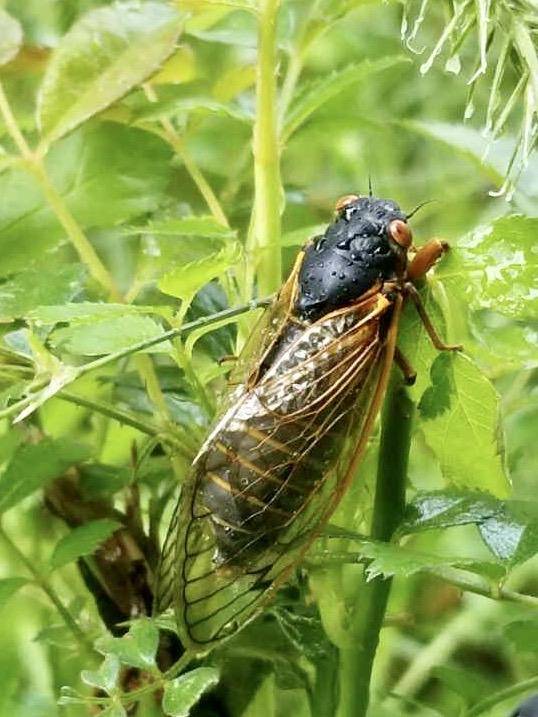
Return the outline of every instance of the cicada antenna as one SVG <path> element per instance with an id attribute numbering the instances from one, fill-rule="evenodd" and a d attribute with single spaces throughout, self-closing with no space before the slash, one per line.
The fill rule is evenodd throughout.
<path id="1" fill-rule="evenodd" d="M 437 201 L 439 200 L 433 199 L 432 200 L 428 200 L 421 203 L 416 206 L 411 212 L 406 214 L 406 218 L 407 220 L 414 216 L 418 211 L 426 205 Z"/>

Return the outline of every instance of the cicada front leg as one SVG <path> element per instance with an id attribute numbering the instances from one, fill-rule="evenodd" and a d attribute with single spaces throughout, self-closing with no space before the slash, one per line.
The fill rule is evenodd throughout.
<path id="1" fill-rule="evenodd" d="M 442 240 L 437 239 L 433 239 L 419 249 L 408 267 L 406 276 L 407 280 L 405 284 L 405 292 L 411 299 L 415 305 L 418 314 L 432 343 L 437 350 L 442 351 L 457 351 L 463 348 L 461 344 L 447 344 L 440 337 L 431 321 L 425 308 L 419 293 L 412 282 L 423 277 L 449 248 L 448 243 Z"/>

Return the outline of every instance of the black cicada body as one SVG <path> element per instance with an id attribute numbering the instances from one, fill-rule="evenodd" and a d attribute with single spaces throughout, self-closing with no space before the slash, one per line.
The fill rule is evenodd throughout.
<path id="1" fill-rule="evenodd" d="M 170 526 L 163 551 L 157 589 L 157 611 L 174 604 L 184 646 L 203 652 L 233 634 L 260 611 L 326 523 L 354 474 L 382 400 L 395 352 L 397 325 L 405 295 L 418 299 L 410 281 L 425 273 L 442 253 L 445 245 L 435 240 L 421 249 L 410 263 L 411 233 L 404 214 L 395 202 L 351 195 L 338 202 L 336 219 L 323 234 L 304 247 L 287 282 L 252 334 L 240 363 L 244 365 L 244 379 L 232 389 L 194 463 Z"/>

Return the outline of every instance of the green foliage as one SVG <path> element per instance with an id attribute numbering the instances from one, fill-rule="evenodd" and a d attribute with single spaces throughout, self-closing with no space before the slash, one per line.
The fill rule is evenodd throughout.
<path id="1" fill-rule="evenodd" d="M 378 641 L 377 622 L 385 624 L 373 669 L 370 716 L 484 714 L 501 717 L 514 708 L 536 674 L 537 445 L 536 276 L 537 112 L 536 9 L 526 0 L 385 3 L 348 0 L 173 0 L 6 0 L 0 11 L 0 479 L 3 647 L 0 657 L 0 717 L 109 715 L 240 716 L 364 717 L 370 669 Z M 417 288 L 440 337 L 463 346 L 463 353 L 438 353 L 410 301 L 405 307 L 397 343 L 418 374 L 400 436 L 410 431 L 406 513 L 389 543 L 369 537 L 380 515 L 375 485 L 380 440 L 377 424 L 353 485 L 325 532 L 260 617 L 208 655 L 180 654 L 173 615 L 147 616 L 158 551 L 178 485 L 185 479 L 225 388 L 226 356 L 240 350 L 256 317 L 251 302 L 276 289 L 302 244 L 324 231 L 338 195 L 367 192 L 369 174 L 375 195 L 395 198 L 407 212 L 426 199 L 437 199 L 410 219 L 417 247 L 433 234 L 448 238 L 452 249 Z M 381 464 L 390 474 L 388 516 L 406 477 L 402 441 L 384 438 Z M 397 39 L 402 12 L 404 48 Z"/>
<path id="2" fill-rule="evenodd" d="M 83 556 L 90 555 L 97 550 L 100 545 L 122 525 L 119 522 L 107 519 L 92 521 L 73 529 L 68 535 L 63 537 L 55 546 L 50 559 L 50 564 L 52 568 L 59 568 Z"/>
<path id="3" fill-rule="evenodd" d="M 202 667 L 191 671 L 166 683 L 164 691 L 163 702 L 163 709 L 166 715 L 170 715 L 170 717 L 188 717 L 191 709 L 199 700 L 203 693 L 218 683 L 219 677 L 218 669 L 207 667 Z"/>

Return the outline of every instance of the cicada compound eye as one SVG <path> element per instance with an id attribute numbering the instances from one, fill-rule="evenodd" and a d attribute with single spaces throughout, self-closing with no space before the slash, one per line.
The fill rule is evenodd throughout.
<path id="1" fill-rule="evenodd" d="M 410 248 L 412 241 L 412 233 L 408 224 L 402 220 L 396 219 L 391 221 L 388 227 L 388 234 L 398 245 L 406 249 Z"/>
<path id="2" fill-rule="evenodd" d="M 348 206 L 359 199 L 359 196 L 354 194 L 351 194 L 342 196 L 338 199 L 335 205 L 335 211 L 338 213 L 342 212 Z"/>

